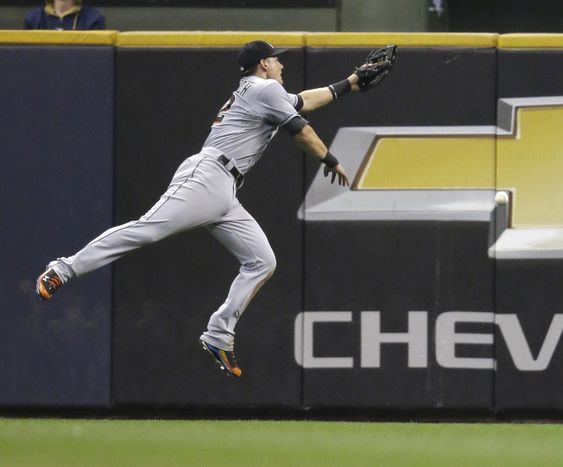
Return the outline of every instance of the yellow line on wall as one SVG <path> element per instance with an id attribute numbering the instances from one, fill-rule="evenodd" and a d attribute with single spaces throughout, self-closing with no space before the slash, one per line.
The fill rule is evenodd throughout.
<path id="1" fill-rule="evenodd" d="M 504 34 L 499 37 L 499 48 L 563 48 L 563 34 Z"/>
<path id="2" fill-rule="evenodd" d="M 118 31 L 63 31 L 41 30 L 23 31 L 25 30 L 0 30 L 0 44 L 7 44 L 52 45 L 114 45 L 117 40 Z"/>
<path id="3" fill-rule="evenodd" d="M 209 32 L 198 31 L 182 32 L 130 32 L 120 33 L 117 38 L 117 45 L 121 47 L 230 47 L 239 47 L 248 42 L 256 40 L 265 40 L 276 46 L 297 47 L 301 47 L 305 44 L 304 33 L 300 32 L 287 33 L 267 31 L 261 32 L 241 32 L 237 31 Z"/>
<path id="4" fill-rule="evenodd" d="M 181 31 L 173 32 L 147 31 L 129 32 L 107 31 L 0 30 L 0 44 L 49 44 L 100 45 L 174 47 L 237 47 L 252 40 L 263 39 L 279 46 L 298 47 L 302 46 L 319 47 L 374 47 L 392 43 L 400 46 L 421 47 L 489 47 L 510 48 L 563 48 L 563 34 L 505 34 L 501 35 L 492 33 L 368 33 L 362 32 L 326 33 L 266 31 Z"/>
<path id="5" fill-rule="evenodd" d="M 308 33 L 305 37 L 307 46 L 316 47 L 370 47 L 391 44 L 402 46 L 424 47 L 435 46 L 496 47 L 498 40 L 498 34 L 488 33 L 474 33 L 470 34 L 466 33 L 354 33 Z"/>

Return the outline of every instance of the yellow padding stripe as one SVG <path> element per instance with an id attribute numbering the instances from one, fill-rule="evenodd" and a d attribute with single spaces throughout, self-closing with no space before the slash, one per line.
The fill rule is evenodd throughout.
<path id="1" fill-rule="evenodd" d="M 193 31 L 191 32 L 127 32 L 118 34 L 117 41 L 117 46 L 156 47 L 238 47 L 248 42 L 261 39 L 270 42 L 276 47 L 285 46 L 295 46 L 299 47 L 305 44 L 305 34 L 301 32 L 288 33 L 267 31 L 265 32 L 241 32 L 237 31 L 211 32 Z"/>
<path id="2" fill-rule="evenodd" d="M 52 44 L 97 45 L 181 47 L 237 47 L 252 40 L 263 39 L 277 46 L 301 47 L 305 45 L 313 47 L 371 47 L 385 45 L 391 43 L 401 46 L 423 47 L 442 46 L 491 47 L 510 48 L 563 48 L 563 34 L 526 34 L 450 33 L 315 33 L 293 32 L 288 33 L 271 31 L 262 32 L 236 31 L 214 32 L 193 31 L 189 32 L 138 32 L 96 31 L 0 30 L 0 44 Z"/>
<path id="3" fill-rule="evenodd" d="M 460 46 L 483 47 L 493 47 L 497 45 L 498 39 L 498 34 L 480 33 L 473 33 L 469 34 L 463 33 L 310 33 L 306 35 L 306 45 L 314 47 L 331 47 L 335 46 L 344 47 L 361 47 L 365 46 L 369 47 L 378 46 L 389 44 L 395 44 L 401 46 L 425 47 L 430 46 Z"/>
<path id="4" fill-rule="evenodd" d="M 62 45 L 114 45 L 117 40 L 118 31 L 62 31 L 40 30 L 27 31 L 17 30 L 0 30 L 0 44 L 45 44 Z"/>
<path id="5" fill-rule="evenodd" d="M 563 34 L 506 34 L 500 36 L 499 43 L 499 48 L 563 48 Z"/>

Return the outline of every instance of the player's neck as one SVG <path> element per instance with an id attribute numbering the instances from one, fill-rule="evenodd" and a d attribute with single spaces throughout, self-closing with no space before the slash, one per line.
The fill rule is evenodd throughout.
<path id="1" fill-rule="evenodd" d="M 257 69 L 256 72 L 251 75 L 251 76 L 255 76 L 263 79 L 267 79 L 267 72 L 263 70 L 259 69 Z"/>

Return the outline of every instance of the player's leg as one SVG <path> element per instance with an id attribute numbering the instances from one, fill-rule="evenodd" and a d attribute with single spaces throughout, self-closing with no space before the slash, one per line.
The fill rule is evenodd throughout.
<path id="1" fill-rule="evenodd" d="M 157 241 L 176 233 L 203 225 L 221 218 L 231 208 L 234 198 L 231 176 L 214 161 L 198 156 L 192 156 L 179 167 L 168 188 L 155 205 L 140 219 L 109 229 L 89 243 L 73 256 L 60 258 L 50 263 L 47 271 L 38 279 L 37 290 L 40 296 L 45 299 L 50 299 L 48 271 L 53 270 L 61 284 L 55 284 L 54 290 L 63 283 L 99 268 L 119 258 L 128 252 Z"/>
<path id="2" fill-rule="evenodd" d="M 261 287 L 272 275 L 276 266 L 275 256 L 264 233 L 256 220 L 238 203 L 219 223 L 207 227 L 210 231 L 239 261 L 241 265 L 239 273 L 231 285 L 228 295 L 225 301 L 211 317 L 209 321 L 207 331 L 202 334 L 201 339 L 214 346 L 227 351 L 232 351 L 234 346 L 235 326 L 240 317 L 252 299 Z"/>

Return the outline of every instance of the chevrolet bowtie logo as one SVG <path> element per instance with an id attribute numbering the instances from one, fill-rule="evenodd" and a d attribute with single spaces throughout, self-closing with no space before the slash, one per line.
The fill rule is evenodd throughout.
<path id="1" fill-rule="evenodd" d="M 391 127 L 369 127 L 343 128 L 339 130 L 330 148 L 342 160 L 345 167 L 355 175 L 351 190 L 344 190 L 325 183 L 318 173 L 299 212 L 299 217 L 308 221 L 331 220 L 457 220 L 490 222 L 495 216 L 495 193 L 500 190 L 510 193 L 510 205 L 503 209 L 511 214 L 506 224 L 512 228 L 504 231 L 489 254 L 498 258 L 514 258 L 563 257 L 563 185 L 560 181 L 563 163 L 563 96 L 548 97 L 501 99 L 498 104 L 497 126 Z"/>

